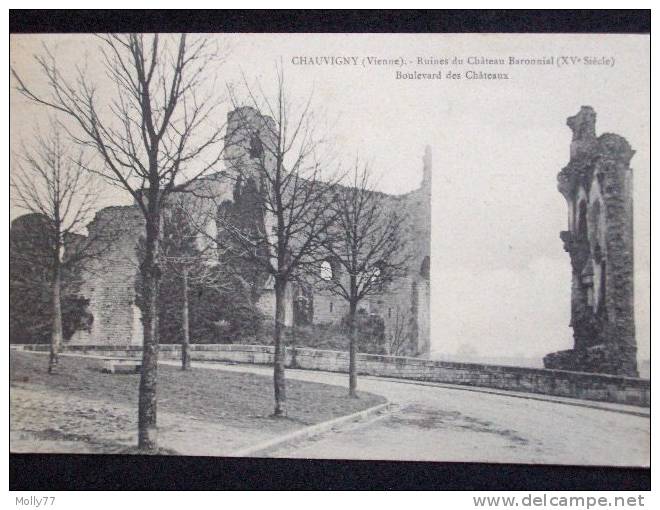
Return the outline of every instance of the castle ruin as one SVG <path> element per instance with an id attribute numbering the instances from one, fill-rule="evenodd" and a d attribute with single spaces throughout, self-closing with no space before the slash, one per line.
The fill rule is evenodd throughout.
<path id="1" fill-rule="evenodd" d="M 619 135 L 606 133 L 597 137 L 595 129 L 596 114 L 592 107 L 583 106 L 576 116 L 568 118 L 567 123 L 573 132 L 569 163 L 558 175 L 558 188 L 566 200 L 568 207 L 568 229 L 560 234 L 565 250 L 569 253 L 572 270 L 571 305 L 571 326 L 573 330 L 574 348 L 549 354 L 543 358 L 546 368 L 631 376 L 637 376 L 636 346 L 634 316 L 633 223 L 632 174 L 629 164 L 634 152 L 627 141 Z"/>
<path id="2" fill-rule="evenodd" d="M 105 229 L 114 236 L 113 247 L 98 260 L 92 261 L 81 268 L 83 282 L 80 294 L 89 300 L 88 313 L 95 317 L 89 330 L 76 331 L 68 343 L 88 345 L 125 345 L 142 343 L 141 313 L 135 302 L 135 286 L 139 265 L 136 247 L 144 228 L 140 211 L 135 205 L 101 209 L 88 227 L 90 232 L 100 232 Z M 387 207 L 407 210 L 404 228 L 410 253 L 407 275 L 393 282 L 382 294 L 368 297 L 361 302 L 361 313 L 379 317 L 385 325 L 385 335 L 391 334 L 405 315 L 411 337 L 405 354 L 428 357 L 430 350 L 430 226 L 432 155 L 428 146 L 422 158 L 422 178 L 418 188 L 406 194 L 388 195 L 377 192 L 387 201 Z M 251 108 L 245 107 L 228 113 L 225 159 L 225 169 L 200 180 L 197 184 L 206 193 L 212 192 L 214 200 L 194 199 L 203 201 L 202 208 L 235 206 L 237 201 L 237 182 L 242 182 L 253 173 L 252 165 L 259 149 L 253 133 L 268 131 L 263 127 L 271 120 Z M 286 325 L 290 326 L 306 316 L 312 317 L 315 324 L 339 324 L 348 311 L 348 304 L 319 286 L 304 289 L 295 285 L 288 285 L 286 304 Z M 256 307 L 267 317 L 273 318 L 275 310 L 275 294 L 271 279 L 266 276 L 260 280 L 261 287 Z M 320 265 L 319 270 L 343 277 L 329 259 Z M 297 305 L 303 301 L 307 307 L 313 306 L 313 314 L 301 313 Z M 219 236 L 223 227 L 218 223 L 214 228 Z M 267 232 L 269 217 L 259 219 L 264 223 Z M 240 180 L 235 174 L 237 170 L 243 175 Z"/>

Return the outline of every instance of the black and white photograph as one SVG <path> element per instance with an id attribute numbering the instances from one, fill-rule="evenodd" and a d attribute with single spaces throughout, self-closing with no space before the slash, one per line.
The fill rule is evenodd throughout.
<path id="1" fill-rule="evenodd" d="M 9 277 L 10 451 L 15 454 L 146 454 L 164 456 L 458 462 L 649 468 L 650 462 L 650 36 L 646 34 L 221 33 L 123 33 L 10 35 Z"/>

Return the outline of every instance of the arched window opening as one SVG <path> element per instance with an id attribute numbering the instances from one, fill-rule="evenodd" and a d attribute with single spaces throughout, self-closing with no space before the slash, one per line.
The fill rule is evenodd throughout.
<path id="1" fill-rule="evenodd" d="M 329 261 L 325 260 L 321 263 L 320 270 L 320 276 L 322 280 L 328 281 L 332 280 L 333 276 L 333 271 L 332 266 Z"/>
<path id="2" fill-rule="evenodd" d="M 577 228 L 577 237 L 580 239 L 588 239 L 587 212 L 587 206 L 586 201 L 582 200 L 579 205 L 579 210 Z"/>

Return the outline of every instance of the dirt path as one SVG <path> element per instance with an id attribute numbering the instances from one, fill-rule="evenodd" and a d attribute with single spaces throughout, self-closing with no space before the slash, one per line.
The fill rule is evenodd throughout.
<path id="1" fill-rule="evenodd" d="M 11 389 L 11 452 L 18 453 L 120 453 L 132 450 L 136 440 L 137 420 L 135 407 L 124 404 L 75 397 L 59 392 L 27 387 Z M 159 416 L 159 444 L 164 453 L 174 453 L 188 455 L 225 456 L 236 450 L 277 436 L 283 432 L 270 430 L 268 426 L 261 429 L 232 427 L 182 414 L 160 411 Z"/>

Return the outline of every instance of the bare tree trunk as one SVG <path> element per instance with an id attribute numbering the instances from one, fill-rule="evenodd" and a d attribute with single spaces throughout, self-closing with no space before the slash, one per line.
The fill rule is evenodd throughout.
<path id="1" fill-rule="evenodd" d="M 349 396 L 353 398 L 357 398 L 357 359 L 356 361 L 357 353 L 357 338 L 356 315 L 357 304 L 352 299 L 349 305 Z"/>
<path id="2" fill-rule="evenodd" d="M 144 309 L 143 326 L 144 335 L 142 369 L 139 390 L 138 431 L 138 448 L 146 450 L 155 450 L 157 446 L 157 392 L 158 332 L 158 292 L 160 276 L 160 269 L 158 265 L 160 214 L 158 210 L 154 208 L 147 219 L 147 231 L 145 251 L 145 257 L 141 267 L 143 283 Z"/>
<path id="3" fill-rule="evenodd" d="M 53 321 L 51 337 L 50 356 L 49 360 L 48 373 L 53 373 L 59 360 L 59 353 L 63 335 L 62 330 L 61 290 L 61 271 L 59 259 L 59 249 L 57 247 L 54 259 L 52 291 L 52 301 Z"/>
<path id="4" fill-rule="evenodd" d="M 275 287 L 276 295 L 275 329 L 274 336 L 275 349 L 274 356 L 274 391 L 275 403 L 274 416 L 282 416 L 286 415 L 286 399 L 285 376 L 285 370 L 286 348 L 283 342 L 282 335 L 282 331 L 285 321 L 285 302 L 286 280 L 276 279 Z"/>
<path id="5" fill-rule="evenodd" d="M 190 369 L 191 363 L 189 351 L 189 310 L 188 287 L 188 268 L 184 267 L 182 272 L 183 286 L 183 296 L 182 327 L 183 331 L 182 354 L 182 370 L 186 370 Z"/>

